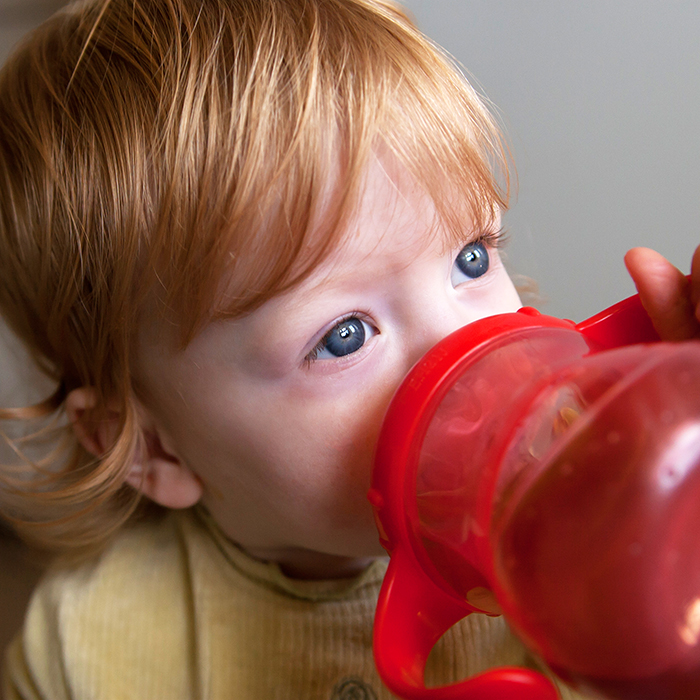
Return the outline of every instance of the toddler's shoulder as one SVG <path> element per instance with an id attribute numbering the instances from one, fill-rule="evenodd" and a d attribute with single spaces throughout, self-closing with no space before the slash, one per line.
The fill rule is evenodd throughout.
<path id="1" fill-rule="evenodd" d="M 27 685 L 27 697 L 102 697 L 106 688 L 111 698 L 148 697 L 148 686 L 157 687 L 174 700 L 189 697 L 191 674 L 192 619 L 187 554 L 178 517 L 168 515 L 161 520 L 126 528 L 98 558 L 78 566 L 57 568 L 48 572 L 37 588 L 30 604 L 21 637 L 17 639 L 8 656 L 8 675 L 16 686 Z"/>
<path id="2" fill-rule="evenodd" d="M 58 613 L 63 611 L 71 616 L 76 613 L 102 612 L 102 619 L 113 609 L 122 613 L 131 608 L 152 608 L 166 593 L 172 594 L 181 589 L 187 574 L 186 552 L 182 542 L 182 534 L 178 516 L 169 514 L 162 518 L 151 520 L 127 527 L 119 534 L 99 556 L 75 566 L 57 566 L 50 570 L 38 587 L 33 603 L 51 607 Z"/>

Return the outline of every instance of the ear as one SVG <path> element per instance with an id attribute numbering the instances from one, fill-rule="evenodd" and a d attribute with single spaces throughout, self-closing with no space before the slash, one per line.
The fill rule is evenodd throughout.
<path id="1" fill-rule="evenodd" d="M 199 501 L 203 493 L 202 481 L 176 456 L 173 450 L 166 450 L 163 446 L 164 439 L 160 431 L 144 409 L 139 410 L 141 431 L 143 436 L 142 445 L 128 471 L 126 482 L 151 500 L 165 507 L 175 509 L 191 507 Z M 103 457 L 117 440 L 120 422 L 120 412 L 109 406 L 96 416 L 97 394 L 93 387 L 81 387 L 70 392 L 65 400 L 66 411 L 77 438 L 87 451 L 99 458 Z"/>

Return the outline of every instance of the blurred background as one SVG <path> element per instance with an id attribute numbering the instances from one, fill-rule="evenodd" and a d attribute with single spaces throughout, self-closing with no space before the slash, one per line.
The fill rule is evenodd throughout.
<path id="1" fill-rule="evenodd" d="M 544 312 L 580 321 L 635 291 L 622 265 L 624 252 L 635 245 L 654 247 L 687 273 L 692 252 L 700 239 L 700 4 L 695 0 L 588 0 L 584 3 L 567 0 L 404 0 L 420 27 L 466 68 L 477 87 L 493 101 L 510 141 L 518 176 L 518 189 L 505 223 L 512 239 L 506 251 L 510 270 L 537 280 Z M 0 538 L 0 649 L 21 618 L 23 606 L 37 571 L 14 542 Z M 23 353 L 0 326 L 0 406 L 18 405 L 42 398 L 49 391 L 29 368 Z M 4 61 L 14 44 L 30 29 L 62 5 L 64 0 L 0 0 L 0 61 Z"/>

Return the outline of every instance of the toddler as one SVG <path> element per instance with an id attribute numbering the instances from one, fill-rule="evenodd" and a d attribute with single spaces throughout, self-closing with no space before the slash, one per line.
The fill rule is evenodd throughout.
<path id="1" fill-rule="evenodd" d="M 391 395 L 414 362 L 449 332 L 480 317 L 519 309 L 520 299 L 500 260 L 500 214 L 508 202 L 506 153 L 489 111 L 453 64 L 389 0 L 86 0 L 68 6 L 28 37 L 0 73 L 0 313 L 57 388 L 40 405 L 0 412 L 5 421 L 44 419 L 63 439 L 46 458 L 25 457 L 1 470 L 3 516 L 26 540 L 61 555 L 34 595 L 22 633 L 8 651 L 4 677 L 5 699 L 342 699 L 391 697 L 377 676 L 371 656 L 371 621 L 385 565 L 367 496 L 375 440 Z M 430 662 L 427 682 L 446 683 L 498 664 L 534 664 L 500 619 L 474 615 L 449 632 Z M 666 338 L 695 335 L 697 293 L 676 269 L 650 251 L 635 250 L 627 262 L 652 316 Z M 577 697 L 562 685 L 562 697 Z"/>

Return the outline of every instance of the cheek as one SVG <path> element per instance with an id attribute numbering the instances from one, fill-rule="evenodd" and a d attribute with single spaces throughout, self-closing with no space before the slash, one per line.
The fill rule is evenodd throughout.
<path id="1" fill-rule="evenodd" d="M 286 535 L 310 546 L 327 531 L 354 531 L 362 527 L 374 535 L 374 523 L 366 496 L 369 486 L 374 449 L 383 411 L 367 412 L 365 403 L 352 401 L 340 407 L 331 403 L 283 408 L 268 411 L 263 422 L 246 420 L 232 428 L 224 421 L 212 427 L 207 447 L 198 451 L 199 455 L 207 454 L 208 459 L 198 461 L 197 468 L 203 471 L 214 511 L 224 510 L 219 519 L 227 524 L 230 534 L 251 540 L 246 530 L 253 521 L 272 536 Z"/>
<path id="2" fill-rule="evenodd" d="M 310 499 L 319 492 L 329 499 L 335 494 L 344 494 L 355 499 L 365 499 L 377 437 L 389 401 L 402 377 L 402 372 L 396 363 L 387 362 L 350 381 L 325 378 L 319 382 L 306 381 L 269 388 L 236 377 L 229 380 L 223 371 L 213 376 L 198 375 L 195 381 L 179 382 L 180 391 L 164 392 L 162 383 L 159 399 L 160 413 L 179 457 L 209 485 L 212 496 L 229 498 L 231 493 L 246 494 L 252 498 L 271 501 L 286 489 Z"/>
<path id="3" fill-rule="evenodd" d="M 388 390 L 374 393 L 369 396 L 362 395 L 352 410 L 339 412 L 333 425 L 329 427 L 324 443 L 325 459 L 334 466 L 334 479 L 327 484 L 327 489 L 334 494 L 327 501 L 334 499 L 344 503 L 343 509 L 348 513 L 372 513 L 366 496 L 371 483 L 371 476 L 377 441 L 381 430 L 382 422 L 395 387 Z M 325 468 L 320 464 L 319 469 Z"/>
<path id="4" fill-rule="evenodd" d="M 382 389 L 382 384 L 373 383 L 331 392 L 328 396 L 312 398 L 308 396 L 296 402 L 293 396 L 289 396 L 290 410 L 281 410 L 275 416 L 275 423 L 284 426 L 284 431 L 276 435 L 266 449 L 276 449 L 280 456 L 286 451 L 286 458 L 292 460 L 300 471 L 309 475 L 314 481 L 321 480 L 325 489 L 343 491 L 347 494 L 350 488 L 364 499 L 368 488 L 373 457 L 382 421 L 390 399 L 395 389 L 392 382 Z"/>
<path id="5" fill-rule="evenodd" d="M 354 402 L 352 406 L 335 411 L 334 419 L 326 425 L 326 446 L 330 454 L 336 455 L 340 459 L 344 458 L 353 461 L 361 460 L 364 464 L 372 459 L 382 421 L 386 408 L 387 401 L 373 401 L 371 396 L 367 400 Z"/>
<path id="6" fill-rule="evenodd" d="M 298 401 L 291 397 L 280 397 L 262 406 L 252 402 L 220 403 L 213 409 L 210 403 L 194 411 L 196 418 L 189 421 L 178 420 L 172 421 L 172 431 L 179 453 L 186 463 L 216 490 L 227 492 L 233 487 L 253 493 L 262 490 L 272 494 L 288 489 L 294 492 L 345 489 L 361 481 L 363 492 L 368 482 L 374 448 L 385 406 L 371 406 L 371 402 L 358 395 L 339 400 L 313 401 L 309 399 Z"/>

